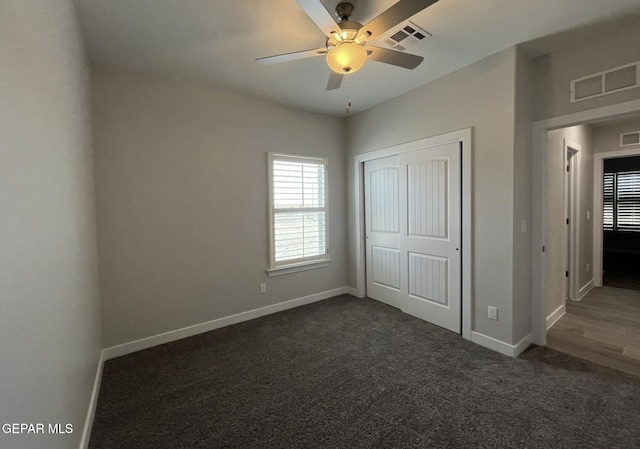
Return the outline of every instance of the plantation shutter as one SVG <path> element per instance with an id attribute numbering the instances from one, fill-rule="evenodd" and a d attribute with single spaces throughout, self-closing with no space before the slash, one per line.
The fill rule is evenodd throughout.
<path id="1" fill-rule="evenodd" d="M 272 268 L 285 265 L 299 264 L 328 258 L 327 239 L 326 178 L 327 159 L 271 154 L 272 247 L 271 264 Z"/>
<path id="2" fill-rule="evenodd" d="M 617 228 L 623 230 L 640 230 L 640 172 L 622 172 L 617 174 L 616 185 L 617 193 L 616 197 L 617 213 Z"/>
<path id="3" fill-rule="evenodd" d="M 605 173 L 603 181 L 603 229 L 614 229 L 614 191 L 615 173 Z"/>

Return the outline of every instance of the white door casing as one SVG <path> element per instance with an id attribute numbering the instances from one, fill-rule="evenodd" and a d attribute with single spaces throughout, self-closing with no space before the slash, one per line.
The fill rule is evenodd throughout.
<path id="1" fill-rule="evenodd" d="M 564 173 L 564 208 L 565 212 L 564 254 L 565 278 L 564 299 L 570 299 L 574 300 L 578 298 L 578 285 L 579 249 L 578 245 L 579 225 L 579 193 L 578 178 L 580 145 L 570 141 L 565 138 L 563 141 L 563 147 L 566 171 Z"/>
<path id="2" fill-rule="evenodd" d="M 405 312 L 455 332 L 461 333 L 461 153 L 460 143 L 456 142 L 365 162 L 365 184 L 367 291 L 368 296 L 399 308 Z"/>

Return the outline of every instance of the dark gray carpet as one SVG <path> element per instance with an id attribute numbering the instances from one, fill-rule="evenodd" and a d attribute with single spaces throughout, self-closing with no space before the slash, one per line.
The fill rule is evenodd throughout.
<path id="1" fill-rule="evenodd" d="M 414 318 L 375 301 L 342 296 L 164 345 L 106 362 L 90 445 L 90 449 L 265 448 L 640 448 L 640 379 L 586 362 L 543 348 L 534 348 L 519 359 L 511 359 L 471 343 L 454 334 Z"/>

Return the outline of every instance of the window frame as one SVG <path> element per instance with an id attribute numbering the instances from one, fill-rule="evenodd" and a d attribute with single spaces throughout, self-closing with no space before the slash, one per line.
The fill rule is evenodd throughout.
<path id="1" fill-rule="evenodd" d="M 640 204 L 640 195 L 622 199 L 619 198 L 619 176 L 626 177 L 633 177 L 640 178 L 640 171 L 636 170 L 628 170 L 630 171 L 603 172 L 603 231 L 624 232 L 640 232 L 640 224 L 634 225 L 624 224 L 620 225 L 620 206 L 621 204 L 627 208 L 629 204 Z M 605 195 L 606 183 L 606 179 L 608 176 L 612 178 L 612 191 L 611 198 Z M 611 224 L 604 218 L 604 211 L 608 205 L 612 210 L 612 217 Z M 634 178 L 633 182 L 637 182 Z"/>
<path id="2" fill-rule="evenodd" d="M 329 198 L 328 175 L 328 158 L 271 152 L 267 153 L 268 165 L 268 209 L 269 231 L 269 263 L 267 272 L 270 277 L 329 266 L 331 261 L 329 251 Z M 314 210 L 321 209 L 324 214 L 324 240 L 326 249 L 324 254 L 300 258 L 281 261 L 276 261 L 275 232 L 275 221 L 278 211 L 275 207 L 274 188 L 274 163 L 278 161 L 308 163 L 312 163 L 324 166 L 324 207 L 320 208 L 305 208 Z M 291 212 L 295 213 L 304 211 L 304 207 L 300 208 L 292 208 Z"/>

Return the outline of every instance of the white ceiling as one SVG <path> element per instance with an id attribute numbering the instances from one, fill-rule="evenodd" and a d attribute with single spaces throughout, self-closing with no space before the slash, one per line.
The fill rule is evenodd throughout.
<path id="1" fill-rule="evenodd" d="M 352 99 L 351 114 L 365 110 L 451 72 L 513 45 L 580 26 L 640 12 L 640 0 L 442 0 L 413 17 L 415 23 L 434 35 L 410 48 L 408 52 L 425 56 L 424 62 L 413 71 L 370 61 L 358 72 L 346 77 L 341 88 L 330 92 L 325 91 L 329 70 L 322 56 L 268 66 L 256 64 L 255 58 L 276 54 L 322 47 L 325 39 L 323 34 L 293 0 L 75 0 L 90 60 L 105 64 L 192 81 L 209 83 L 217 87 L 303 109 L 338 116 L 344 116 L 347 97 Z M 352 19 L 365 24 L 392 5 L 397 0 L 350 0 L 356 6 Z M 339 0 L 322 0 L 328 10 L 333 11 Z"/>

